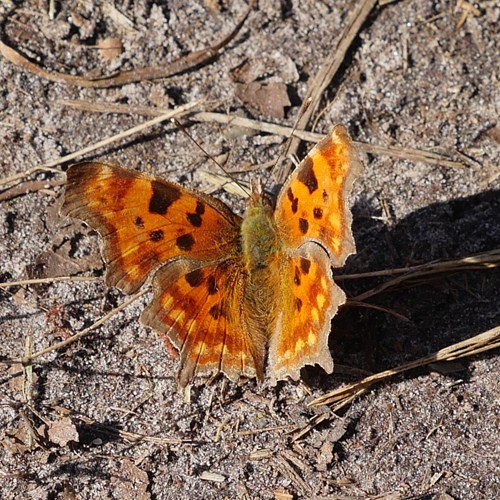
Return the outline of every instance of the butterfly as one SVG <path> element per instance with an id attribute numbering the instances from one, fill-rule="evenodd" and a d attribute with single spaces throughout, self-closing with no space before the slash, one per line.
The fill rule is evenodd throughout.
<path id="1" fill-rule="evenodd" d="M 362 171 L 354 146 L 344 126 L 338 124 L 310 152 L 285 182 L 275 200 L 254 185 L 243 217 L 238 216 L 223 202 L 213 197 L 168 181 L 105 163 L 87 162 L 74 165 L 68 169 L 63 214 L 82 220 L 102 236 L 107 285 L 116 287 L 128 294 L 136 292 L 152 274 L 153 299 L 141 315 L 143 324 L 152 328 L 179 351 L 180 365 L 178 381 L 184 387 L 196 376 L 211 376 L 221 373 L 233 381 L 252 378 L 263 381 L 266 371 L 272 384 L 288 377 L 298 381 L 302 366 L 318 364 L 328 373 L 333 372 L 333 362 L 328 345 L 332 317 L 346 300 L 344 292 L 334 283 L 331 267 L 340 267 L 355 249 L 351 228 L 352 216 L 348 206 L 353 184 Z"/>

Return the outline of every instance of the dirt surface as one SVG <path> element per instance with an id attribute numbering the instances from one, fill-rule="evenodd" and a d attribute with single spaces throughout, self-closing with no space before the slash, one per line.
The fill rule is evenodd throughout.
<path id="1" fill-rule="evenodd" d="M 252 381 L 239 385 L 219 379 L 208 385 L 195 381 L 189 405 L 175 383 L 177 363 L 154 333 L 140 325 L 138 318 L 150 295 L 143 297 L 79 342 L 36 360 L 29 396 L 23 395 L 22 368 L 7 361 L 24 354 L 26 339 L 32 337 L 35 352 L 87 327 L 126 299 L 120 292 L 104 288 L 98 236 L 80 223 L 59 216 L 66 164 L 20 178 L 17 195 L 10 190 L 16 183 L 0 185 L 4 198 L 0 206 L 0 281 L 59 275 L 99 276 L 97 280 L 0 288 L 0 498 L 27 498 L 360 498 L 499 498 L 499 353 L 494 351 L 445 365 L 408 372 L 370 390 L 335 415 L 326 407 L 310 409 L 307 401 L 357 378 L 410 361 L 500 324 L 499 270 L 463 271 L 375 296 L 367 302 L 384 308 L 344 307 L 333 321 L 330 345 L 338 369 L 331 376 L 314 367 L 304 369 L 302 382 L 260 387 Z M 446 154 L 463 166 L 442 166 L 373 154 L 363 155 L 365 174 L 355 188 L 354 229 L 358 252 L 337 275 L 396 268 L 437 260 L 464 257 L 500 247 L 498 48 L 499 7 L 493 2 L 424 1 L 397 1 L 375 8 L 348 52 L 344 63 L 325 93 L 314 130 L 325 133 L 333 123 L 343 122 L 357 141 L 414 148 Z M 122 105 L 125 109 L 170 108 L 204 98 L 220 103 L 212 110 L 292 126 L 309 83 L 338 39 L 355 2 L 260 2 L 234 40 L 209 62 L 168 78 L 97 90 L 50 82 L 0 58 L 0 179 L 4 179 L 57 159 L 146 120 L 139 113 L 88 112 L 60 104 L 63 98 Z M 114 2 L 56 2 L 54 19 L 49 19 L 44 1 L 0 1 L 2 41 L 47 70 L 82 76 L 108 75 L 116 71 L 161 65 L 215 43 L 237 24 L 248 6 L 242 1 Z M 79 158 L 107 160 L 207 190 L 212 187 L 200 179 L 201 170 L 221 173 L 180 130 L 167 123 Z M 263 164 L 283 152 L 284 137 L 214 124 L 185 122 L 191 135 L 229 169 Z M 341 281 L 350 297 L 384 281 L 379 278 Z M 219 191 L 220 196 L 239 212 L 245 202 Z M 95 47 L 104 40 L 119 50 L 104 52 Z M 315 418 L 324 420 L 296 438 Z M 269 174 L 256 171 L 241 176 L 246 179 Z"/>

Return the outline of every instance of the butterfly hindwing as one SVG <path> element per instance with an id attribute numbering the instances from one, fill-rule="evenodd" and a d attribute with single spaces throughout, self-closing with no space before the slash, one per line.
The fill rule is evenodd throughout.
<path id="1" fill-rule="evenodd" d="M 234 381 L 241 377 L 262 379 L 265 346 L 256 340 L 249 329 L 243 308 L 244 300 L 244 273 L 238 260 L 230 259 L 216 263 L 193 261 L 183 259 L 168 263 L 155 274 L 154 283 L 154 298 L 141 317 L 143 323 L 168 336 L 169 340 L 180 351 L 180 364 L 179 381 L 182 386 L 186 385 L 194 375 L 206 376 L 221 372 Z"/>
<path id="2" fill-rule="evenodd" d="M 269 349 L 269 370 L 272 381 L 284 379 L 289 376 L 296 381 L 299 377 L 301 368 L 306 365 L 320 364 L 328 374 L 333 371 L 333 362 L 328 346 L 328 337 L 330 330 L 330 322 L 340 305 L 345 302 L 345 294 L 333 281 L 328 254 L 317 244 L 310 242 L 303 245 L 290 256 L 279 259 L 279 270 L 276 275 L 281 276 L 279 303 L 280 307 L 275 329 L 271 335 Z"/>

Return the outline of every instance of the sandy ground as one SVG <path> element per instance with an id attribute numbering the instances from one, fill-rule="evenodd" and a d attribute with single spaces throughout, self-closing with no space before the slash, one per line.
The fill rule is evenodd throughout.
<path id="1" fill-rule="evenodd" d="M 404 286 L 366 301 L 382 308 L 345 307 L 333 321 L 330 342 L 337 371 L 328 376 L 315 367 L 304 369 L 302 382 L 260 387 L 253 382 L 238 385 L 219 379 L 208 385 L 195 381 L 188 404 L 175 384 L 176 363 L 160 339 L 137 320 L 150 295 L 140 299 L 80 341 L 36 360 L 29 395 L 23 394 L 21 368 L 8 361 L 24 354 L 26 340 L 31 338 L 36 352 L 92 324 L 126 299 L 119 291 L 104 288 L 98 236 L 80 223 L 58 216 L 67 162 L 50 171 L 37 172 L 0 187 L 0 281 L 60 275 L 98 276 L 98 280 L 0 288 L 0 498 L 387 498 L 499 498 L 499 368 L 497 351 L 415 370 L 378 385 L 335 414 L 327 407 L 308 408 L 308 401 L 363 376 L 411 361 L 500 324 L 500 293 L 498 269 L 463 271 Z M 458 164 L 439 165 L 376 154 L 362 155 L 366 173 L 355 188 L 354 231 L 358 252 L 338 274 L 367 272 L 464 257 L 500 248 L 498 47 L 499 7 L 492 2 L 423 1 L 387 2 L 373 10 L 324 95 L 314 130 L 325 133 L 333 123 L 343 122 L 357 141 L 441 153 Z M 146 120 L 144 109 L 170 108 L 204 98 L 218 103 L 211 110 L 291 126 L 310 82 L 340 35 L 355 1 L 323 2 L 259 2 L 234 40 L 208 63 L 169 78 L 127 84 L 107 89 L 84 88 L 48 81 L 0 58 L 0 180 L 50 162 Z M 247 8 L 243 1 L 114 2 L 56 2 L 54 19 L 48 18 L 45 1 L 0 2 L 2 41 L 47 70 L 87 77 L 163 64 L 213 44 L 234 27 Z M 170 124 L 158 126 L 79 158 L 104 159 L 210 191 L 202 172 L 221 173 L 183 133 Z M 194 138 L 229 169 L 263 164 L 282 153 L 285 137 L 216 124 L 185 122 Z M 121 105 L 126 113 L 81 111 L 61 102 L 69 99 Z M 339 282 L 351 297 L 385 281 L 374 278 Z M 118 38 L 122 51 L 104 53 L 96 44 Z M 217 194 L 239 212 L 245 203 L 219 190 Z M 248 179 L 262 174 L 256 170 L 241 177 Z"/>

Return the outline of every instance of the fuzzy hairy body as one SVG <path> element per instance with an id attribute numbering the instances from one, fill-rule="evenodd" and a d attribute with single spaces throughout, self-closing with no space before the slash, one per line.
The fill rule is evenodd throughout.
<path id="1" fill-rule="evenodd" d="M 248 208 L 243 219 L 240 230 L 242 258 L 246 275 L 245 307 L 249 329 L 256 338 L 258 345 L 258 351 L 264 351 L 267 346 L 271 332 L 275 329 L 278 307 L 278 297 L 276 293 L 276 285 L 279 281 L 278 265 L 281 248 L 272 209 L 262 198 L 252 197 Z"/>

